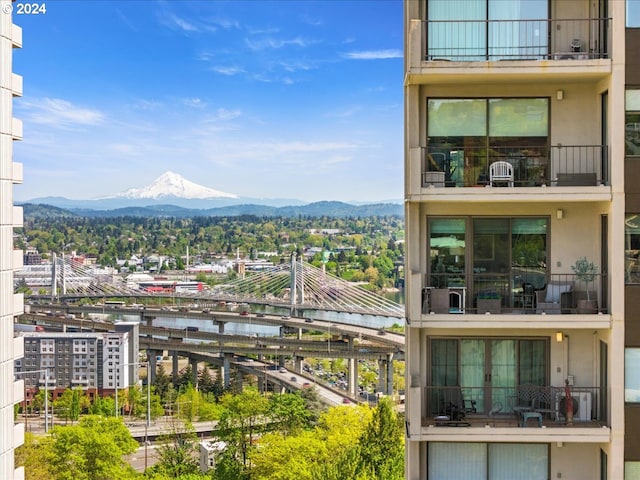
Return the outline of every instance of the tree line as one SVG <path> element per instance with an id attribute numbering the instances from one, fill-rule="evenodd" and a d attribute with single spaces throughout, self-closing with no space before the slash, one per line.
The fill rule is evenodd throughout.
<path id="1" fill-rule="evenodd" d="M 25 218 L 24 227 L 16 230 L 15 247 L 20 249 L 35 248 L 46 258 L 53 253 L 72 253 L 96 256 L 99 265 L 116 267 L 117 261 L 129 259 L 134 255 L 140 257 L 159 255 L 173 259 L 169 264 L 176 269 L 184 269 L 184 259 L 188 247 L 192 261 L 208 263 L 221 257 L 233 258 L 239 250 L 244 257 L 255 259 L 265 252 L 277 254 L 269 259 L 277 262 L 288 260 L 292 252 L 301 255 L 310 247 L 319 250 L 311 260 L 317 266 L 323 263 L 329 271 L 348 280 L 368 282 L 377 287 L 393 286 L 397 264 L 401 263 L 404 255 L 404 229 L 403 218 L 394 216 L 333 218 L 329 217 L 262 217 L 254 216 L 169 218 L 125 217 L 102 218 L 84 217 L 60 217 L 52 218 L 35 216 Z"/>
<path id="2" fill-rule="evenodd" d="M 140 446 L 130 435 L 121 417 L 92 414 L 81 416 L 78 423 L 55 426 L 49 435 L 26 434 L 24 445 L 16 450 L 16 465 L 25 465 L 25 479 L 30 480 L 127 480 L 131 479 L 170 480 L 401 480 L 404 472 L 404 454 L 402 420 L 388 401 L 381 401 L 375 409 L 362 405 L 339 406 L 328 409 L 320 408 L 314 388 L 288 394 L 262 394 L 252 386 L 240 393 L 224 393 L 215 404 L 216 413 L 211 421 L 215 436 L 222 446 L 211 469 L 205 473 L 200 471 L 198 455 L 198 438 L 190 422 L 184 419 L 171 423 L 171 431 L 160 438 L 157 447 L 158 461 L 143 473 L 137 473 L 126 461 Z"/>

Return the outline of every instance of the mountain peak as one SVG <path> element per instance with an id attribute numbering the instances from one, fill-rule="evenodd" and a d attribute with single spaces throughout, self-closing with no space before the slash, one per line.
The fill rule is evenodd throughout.
<path id="1" fill-rule="evenodd" d="M 167 197 L 174 197 L 186 199 L 205 199 L 228 198 L 238 198 L 237 195 L 216 190 L 197 184 L 186 179 L 179 174 L 168 170 L 146 187 L 138 188 L 133 188 L 110 197 L 102 197 L 106 198 L 152 199 L 156 200 Z"/>

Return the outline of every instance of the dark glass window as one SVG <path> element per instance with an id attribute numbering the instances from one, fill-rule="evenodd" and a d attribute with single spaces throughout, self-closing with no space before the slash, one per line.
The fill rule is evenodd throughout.
<path id="1" fill-rule="evenodd" d="M 628 156 L 640 156 L 640 89 L 638 90 L 626 90 L 626 103 L 625 108 L 626 112 L 625 117 L 625 154 Z"/>
<path id="2" fill-rule="evenodd" d="M 503 160 L 513 164 L 516 183 L 522 185 L 538 182 L 547 175 L 544 169 L 548 158 L 549 98 L 440 99 L 427 100 L 428 170 L 445 172 L 445 181 L 450 185 L 473 185 L 485 183 L 489 165 L 495 161 Z"/>
<path id="3" fill-rule="evenodd" d="M 640 214 L 627 214 L 625 220 L 625 283 L 640 283 Z"/>

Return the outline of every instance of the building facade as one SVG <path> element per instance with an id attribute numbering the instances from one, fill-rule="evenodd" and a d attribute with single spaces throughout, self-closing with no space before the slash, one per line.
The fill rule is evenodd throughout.
<path id="1" fill-rule="evenodd" d="M 635 270 L 640 246 L 640 181 L 640 169 L 634 156 L 640 154 L 640 89 L 637 98 L 633 86 L 640 86 L 639 50 L 640 38 L 629 22 L 636 0 L 405 0 L 405 186 L 407 323 L 406 348 L 406 479 L 639 479 L 640 441 L 634 431 L 640 420 L 639 399 L 640 327 L 632 326 L 640 306 Z"/>
<path id="2" fill-rule="evenodd" d="M 9 480 L 24 478 L 24 468 L 15 469 L 14 460 L 14 449 L 23 443 L 24 425 L 14 425 L 14 405 L 23 399 L 23 381 L 13 375 L 14 361 L 23 355 L 22 339 L 13 337 L 13 318 L 23 312 L 23 299 L 21 294 L 14 294 L 13 283 L 13 272 L 22 267 L 22 250 L 13 250 L 13 236 L 14 228 L 22 226 L 22 208 L 13 206 L 13 185 L 22 182 L 22 165 L 13 161 L 13 141 L 22 139 L 22 123 L 13 116 L 13 98 L 22 95 L 22 77 L 13 73 L 12 66 L 13 49 L 22 47 L 22 30 L 12 23 L 12 15 L 7 12 L 11 2 L 2 1 L 2 13 L 0 13 L 0 478 Z"/>
<path id="3" fill-rule="evenodd" d="M 15 362 L 15 371 L 24 378 L 25 401 L 28 406 L 40 389 L 46 388 L 53 400 L 59 398 L 67 388 L 81 388 L 86 391 L 90 399 L 96 396 L 112 395 L 116 388 L 124 390 L 138 381 L 138 366 L 135 362 L 138 355 L 132 355 L 132 339 L 132 331 L 97 333 L 71 332 L 67 333 L 55 332 L 25 332 L 21 334 L 24 339 L 24 357 Z"/>

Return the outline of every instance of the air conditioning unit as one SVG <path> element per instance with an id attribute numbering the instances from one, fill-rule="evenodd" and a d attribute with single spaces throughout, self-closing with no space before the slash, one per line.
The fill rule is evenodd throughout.
<path id="1" fill-rule="evenodd" d="M 577 394 L 579 406 L 578 410 L 577 415 L 578 416 L 574 415 L 574 420 L 579 421 L 591 421 L 592 417 L 592 396 L 591 392 L 581 392 Z"/>
<path id="2" fill-rule="evenodd" d="M 574 408 L 573 417 L 573 421 L 591 421 L 592 417 L 592 392 L 573 392 L 572 396 Z M 563 393 L 558 393 L 555 406 L 558 413 L 556 416 L 556 420 L 560 419 L 559 417 L 565 418 L 566 412 L 565 402 L 565 397 Z"/>

